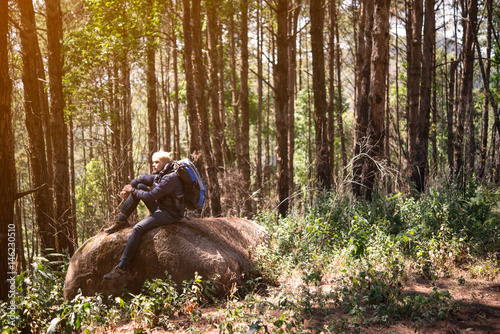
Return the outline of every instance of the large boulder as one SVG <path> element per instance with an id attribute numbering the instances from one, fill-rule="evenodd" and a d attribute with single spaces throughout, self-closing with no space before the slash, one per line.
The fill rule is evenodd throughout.
<path id="1" fill-rule="evenodd" d="M 92 296 L 98 293 L 105 295 L 120 295 L 125 290 L 134 293 L 138 293 L 146 279 L 165 278 L 165 272 L 169 273 L 173 281 L 180 286 L 183 281 L 193 279 L 196 272 L 204 279 L 216 279 L 220 294 L 227 292 L 230 288 L 244 273 L 252 268 L 252 250 L 262 243 L 267 242 L 267 234 L 262 227 L 249 220 L 234 218 L 183 218 L 179 223 L 156 228 L 144 234 L 137 252 L 128 268 L 128 274 L 124 279 L 114 281 L 104 280 L 102 276 L 111 271 L 118 263 L 133 228 L 129 227 L 112 234 L 102 232 L 86 241 L 75 253 L 70 262 L 64 286 L 64 299 L 71 299 L 81 290 L 83 295 Z"/>

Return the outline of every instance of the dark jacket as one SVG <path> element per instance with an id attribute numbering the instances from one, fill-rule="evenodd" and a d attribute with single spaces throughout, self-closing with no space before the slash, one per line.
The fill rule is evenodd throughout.
<path id="1" fill-rule="evenodd" d="M 152 191 L 146 191 L 138 189 L 134 192 L 134 195 L 141 200 L 150 202 L 155 201 L 160 209 L 167 211 L 175 217 L 182 217 L 184 213 L 182 211 L 181 207 L 176 202 L 176 198 L 178 198 L 184 194 L 184 188 L 182 182 L 176 173 L 172 172 L 172 164 L 170 163 L 164 167 L 164 169 L 157 174 L 145 175 L 131 181 L 130 183 L 133 187 L 137 187 L 141 183 L 147 186 L 152 186 Z"/>

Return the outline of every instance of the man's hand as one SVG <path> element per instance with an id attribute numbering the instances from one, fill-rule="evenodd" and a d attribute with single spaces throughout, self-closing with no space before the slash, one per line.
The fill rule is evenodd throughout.
<path id="1" fill-rule="evenodd" d="M 132 190 L 133 187 L 129 184 L 127 184 L 122 190 L 120 194 L 120 198 L 121 197 L 125 199 L 127 198 Z"/>

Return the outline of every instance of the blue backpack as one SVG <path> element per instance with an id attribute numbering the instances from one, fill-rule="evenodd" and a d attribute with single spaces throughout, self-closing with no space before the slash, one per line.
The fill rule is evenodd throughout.
<path id="1" fill-rule="evenodd" d="M 205 199 L 206 189 L 205 185 L 196 167 L 193 162 L 186 158 L 173 163 L 173 169 L 177 174 L 181 180 L 184 186 L 184 194 L 182 198 L 182 203 L 184 207 L 191 210 L 195 210 L 200 209 L 203 207 Z"/>

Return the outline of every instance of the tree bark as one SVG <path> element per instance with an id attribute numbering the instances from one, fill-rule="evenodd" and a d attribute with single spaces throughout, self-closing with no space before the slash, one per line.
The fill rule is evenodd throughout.
<path id="1" fill-rule="evenodd" d="M 148 161 L 150 165 L 150 169 L 152 172 L 152 154 L 158 150 L 157 140 L 158 142 L 157 123 L 158 105 L 157 101 L 156 82 L 155 55 L 154 37 L 152 32 L 148 32 L 146 50 L 146 79 L 148 122 Z M 151 0 L 148 0 L 148 8 L 152 7 Z"/>
<path id="2" fill-rule="evenodd" d="M 451 173 L 453 166 L 453 147 L 454 137 L 453 126 L 454 122 L 453 121 L 455 101 L 455 83 L 456 73 L 459 61 L 457 60 L 452 60 L 448 74 L 449 78 L 448 88 L 447 111 L 447 152 L 448 164 Z"/>
<path id="3" fill-rule="evenodd" d="M 47 159 L 47 185 L 54 185 L 54 175 L 53 162 L 54 154 L 52 144 L 52 133 L 49 101 L 46 84 L 46 75 L 42 57 L 38 41 L 34 45 L 37 57 L 37 64 L 36 68 L 38 72 L 38 87 L 40 99 L 40 105 L 42 114 L 46 152 L 45 154 Z M 53 192 L 51 187 L 49 187 L 48 194 L 49 198 L 53 198 Z M 54 208 L 53 204 L 50 205 Z"/>
<path id="4" fill-rule="evenodd" d="M 168 152 L 172 152 L 172 120 L 172 103 L 170 87 L 169 80 L 170 82 L 170 62 L 171 54 L 168 52 L 166 52 L 165 67 L 163 65 L 163 57 L 164 56 L 160 55 L 161 65 L 162 88 L 163 104 L 164 108 L 163 113 L 165 118 L 164 121 L 165 125 L 164 134 L 164 150 Z M 162 134 L 161 128 L 159 137 L 161 138 Z"/>
<path id="5" fill-rule="evenodd" d="M 174 159 L 179 160 L 181 156 L 180 140 L 179 117 L 179 90 L 178 67 L 178 62 L 177 37 L 175 33 L 175 19 L 173 14 L 172 17 L 172 30 L 173 52 L 172 56 L 173 60 L 174 82 L 174 104 L 173 109 L 174 131 Z"/>
<path id="6" fill-rule="evenodd" d="M 287 43 L 287 22 L 288 4 L 287 0 L 276 0 L 277 28 L 276 42 L 277 48 L 277 62 L 274 67 L 274 77 L 275 83 L 274 87 L 275 99 L 275 112 L 276 134 L 277 150 L 276 148 L 277 167 L 278 209 L 278 214 L 286 218 L 289 204 L 289 184 L 288 161 L 288 119 L 287 105 L 288 97 L 288 66 Z"/>
<path id="7" fill-rule="evenodd" d="M 487 153 L 488 139 L 489 114 L 490 96 L 489 90 L 490 80 L 491 64 L 490 60 L 491 52 L 491 44 L 492 22 L 492 0 L 486 0 L 486 6 L 488 11 L 487 22 L 486 50 L 486 57 L 485 76 L 483 84 L 484 85 L 486 94 L 485 94 L 483 103 L 481 135 L 481 158 L 479 171 L 478 176 L 480 179 L 484 179 L 485 175 Z"/>
<path id="8" fill-rule="evenodd" d="M 432 123 L 430 135 L 430 139 L 432 144 L 432 168 L 429 164 L 429 173 L 437 171 L 439 163 L 438 159 L 437 136 L 438 121 L 439 115 L 437 98 L 438 94 L 437 77 L 436 54 L 436 42 L 435 33 L 434 31 L 433 36 L 432 46 L 433 44 L 432 59 L 432 105 L 431 109 L 432 113 Z"/>
<path id="9" fill-rule="evenodd" d="M 398 19 L 396 14 L 396 23 L 395 34 L 396 32 L 395 41 L 395 52 L 396 54 L 395 59 L 396 73 L 395 77 L 396 93 L 396 121 L 394 125 L 397 134 L 398 152 L 398 169 L 402 171 L 402 149 L 400 143 L 402 142 L 401 138 L 400 119 L 400 113 L 399 90 L 399 52 L 400 54 L 399 45 Z M 395 7 L 397 11 L 397 2 Z"/>
<path id="10" fill-rule="evenodd" d="M 239 93 L 237 85 L 237 71 L 236 54 L 237 56 L 235 33 L 235 15 L 234 3 L 231 3 L 230 12 L 229 39 L 230 37 L 230 57 L 231 79 L 231 89 L 233 117 L 234 144 L 234 148 L 237 164 L 239 167 L 242 164 L 241 159 L 241 146 L 239 118 Z"/>
<path id="11" fill-rule="evenodd" d="M 252 209 L 253 203 L 251 193 L 251 181 L 250 158 L 249 150 L 250 152 L 250 119 L 249 93 L 248 82 L 249 63 L 248 40 L 248 0 L 241 0 L 241 62 L 240 95 L 241 117 L 241 165 L 239 166 L 242 176 L 242 195 L 244 200 L 243 209 L 243 215 L 249 218 L 252 214 Z"/>
<path id="12" fill-rule="evenodd" d="M 225 47 L 219 47 L 219 72 L 219 115 L 223 129 L 223 133 L 224 133 L 227 126 L 226 110 L 225 101 L 226 101 L 225 96 Z M 231 151 L 227 142 L 226 136 L 223 134 L 222 140 L 222 149 L 224 160 L 224 166 L 231 165 L 234 161 L 234 156 Z M 222 22 L 219 37 L 219 44 L 222 45 L 224 44 L 223 37 L 223 32 L 225 31 L 222 27 Z"/>
<path id="13" fill-rule="evenodd" d="M 352 185 L 353 193 L 357 198 L 366 197 L 367 193 L 363 172 L 367 165 L 368 161 L 366 156 L 367 152 L 367 141 L 369 118 L 369 112 L 368 103 L 370 84 L 370 72 L 371 68 L 370 63 L 370 56 L 372 52 L 372 39 L 371 34 L 373 23 L 373 0 L 360 1 L 360 9 L 359 26 L 355 61 L 356 81 L 356 98 L 355 102 L 356 106 L 355 113 L 355 140 L 353 166 L 353 176 Z"/>
<path id="14" fill-rule="evenodd" d="M 219 70 L 219 48 L 223 47 L 219 45 L 219 41 L 220 29 L 218 15 L 221 5 L 220 0 L 208 0 L 206 4 L 207 10 L 208 53 L 209 57 L 209 82 L 208 92 L 210 100 L 210 104 L 212 125 L 212 133 L 213 147 L 215 162 L 218 170 L 221 172 L 224 166 L 223 151 L 224 128 L 220 116 L 220 102 L 219 97 L 220 93 Z"/>
<path id="15" fill-rule="evenodd" d="M 337 65 L 335 59 L 335 51 L 337 51 L 335 45 L 335 36 L 336 14 L 336 1 L 329 1 L 328 8 L 328 121 L 329 125 L 328 134 L 329 149 L 331 162 L 331 172 L 334 177 L 337 173 L 337 163 L 335 157 L 335 120 L 334 113 L 336 116 L 335 109 L 335 66 Z M 337 83 L 339 86 L 340 82 Z"/>
<path id="16" fill-rule="evenodd" d="M 120 161 L 122 168 L 122 178 L 124 182 L 128 182 L 134 178 L 133 158 L 132 154 L 133 148 L 132 125 L 132 106 L 131 83 L 130 79 L 131 65 L 129 60 L 129 56 L 126 52 L 121 58 L 120 69 L 121 67 L 120 76 L 120 87 L 122 99 L 122 113 L 121 124 L 123 131 L 120 130 L 122 147 L 122 158 Z"/>
<path id="17" fill-rule="evenodd" d="M 420 95 L 420 104 L 418 109 L 412 109 L 412 122 L 410 126 L 409 133 L 416 138 L 410 138 L 410 144 L 411 170 L 411 180 L 414 184 L 417 191 L 424 192 L 425 188 L 425 180 L 428 170 L 428 144 L 430 120 L 431 98 L 432 66 L 435 26 L 434 0 L 425 0 L 425 14 L 424 35 L 421 72 Z M 413 40 L 417 39 L 416 35 L 421 33 L 417 25 L 421 24 L 420 17 L 415 17 L 420 14 L 421 8 L 419 4 L 414 10 L 420 11 L 413 13 L 414 20 L 418 22 L 415 26 L 416 30 L 411 31 Z M 419 51 L 421 46 L 416 44 L 411 46 L 419 49 L 412 50 L 415 55 L 415 61 L 420 58 Z M 416 68 L 417 64 L 413 64 L 412 67 Z"/>
<path id="18" fill-rule="evenodd" d="M 421 34 L 423 22 L 423 0 L 411 0 L 407 14 L 407 29 L 408 67 L 407 89 L 408 117 L 408 147 L 409 153 L 408 170 L 410 178 L 417 190 L 422 191 L 426 165 L 423 165 L 422 148 L 424 144 L 420 142 L 424 130 L 426 121 L 420 118 L 426 118 L 426 116 L 421 114 L 420 103 L 420 83 L 429 87 L 428 83 L 424 83 L 422 79 L 422 38 Z M 429 95 L 426 103 L 430 103 L 430 95 Z M 427 94 L 427 89 L 424 93 Z M 427 139 L 424 143 L 427 144 Z"/>
<path id="19" fill-rule="evenodd" d="M 310 5 L 311 27 L 311 45 L 312 57 L 313 79 L 314 107 L 315 134 L 316 154 L 316 181 L 318 186 L 324 189 L 330 189 L 332 184 L 330 164 L 330 156 L 328 148 L 328 124 L 326 115 L 328 110 L 327 106 L 326 95 L 323 36 L 324 20 L 323 0 L 311 0 Z"/>
<path id="20" fill-rule="evenodd" d="M 469 138 L 469 142 L 467 162 L 467 176 L 470 180 L 475 172 L 475 154 L 476 150 L 474 128 L 474 109 L 472 100 L 470 106 L 467 112 L 468 119 L 467 123 Z"/>
<path id="21" fill-rule="evenodd" d="M 201 10 L 201 0 L 194 0 L 192 3 L 193 43 L 194 65 L 195 90 L 197 106 L 200 122 L 200 128 L 201 140 L 204 163 L 208 178 L 208 190 L 211 213 L 212 216 L 220 216 L 222 212 L 220 197 L 220 189 L 216 167 L 212 151 L 210 136 L 206 98 L 206 78 L 205 67 L 203 62 L 202 47 Z"/>
<path id="22" fill-rule="evenodd" d="M 343 109 L 342 92 L 341 69 L 341 52 L 339 31 L 338 12 L 335 0 L 331 0 L 334 6 L 333 10 L 336 41 L 336 51 L 337 51 L 335 55 L 336 59 L 337 81 L 337 101 L 337 126 L 340 139 L 341 148 L 342 166 L 342 171 L 347 165 L 346 139 L 345 136 L 343 122 Z"/>
<path id="23" fill-rule="evenodd" d="M 263 46 L 263 20 L 261 19 L 262 15 L 262 4 L 261 0 L 257 0 L 257 5 L 257 73 L 258 86 L 257 91 L 258 96 L 257 117 L 257 146 L 256 169 L 256 177 L 255 186 L 256 190 L 262 192 L 263 183 L 262 166 L 262 126 L 263 92 L 263 64 L 262 60 Z M 260 193 L 258 198 L 262 197 L 262 193 Z"/>
<path id="24" fill-rule="evenodd" d="M 119 103 L 117 96 L 119 91 L 119 79 L 117 59 L 116 55 L 110 64 L 109 62 L 107 71 L 110 79 L 108 82 L 108 89 L 109 119 L 111 131 L 111 169 L 113 172 L 112 182 L 114 190 L 121 189 L 125 183 L 126 184 L 121 171 L 122 169 L 121 165 L 123 164 L 122 155 L 123 149 L 121 139 L 122 118 L 120 110 Z M 119 204 L 118 196 L 112 196 L 112 205 L 115 209 Z"/>
<path id="25" fill-rule="evenodd" d="M 387 72 L 389 64 L 389 52 L 388 48 L 389 32 L 389 0 L 375 1 L 373 13 L 372 49 L 371 58 L 369 104 L 368 146 L 368 155 L 371 157 L 363 173 L 365 189 L 365 198 L 370 199 L 373 191 L 376 179 L 379 173 L 375 162 L 381 162 L 384 158 L 385 117 L 387 82 Z"/>
<path id="26" fill-rule="evenodd" d="M 467 8 L 464 7 L 465 12 L 462 14 L 464 31 L 462 48 L 463 60 L 463 64 L 461 76 L 461 84 L 459 96 L 456 124 L 456 132 L 454 147 L 453 179 L 457 180 L 463 166 L 463 147 L 464 137 L 465 117 L 468 110 L 473 107 L 472 102 L 473 75 L 474 59 L 474 30 L 477 20 L 477 0 L 472 0 L 467 3 L 471 5 Z"/>
<path id="27" fill-rule="evenodd" d="M 193 38 L 191 18 L 191 1 L 187 0 L 183 0 L 183 20 L 184 42 L 184 66 L 186 82 L 186 89 L 187 105 L 190 133 L 189 154 L 194 162 L 199 165 L 197 161 L 199 158 L 200 145 L 199 132 L 199 118 L 196 106 L 195 86 L 193 72 Z"/>
<path id="28" fill-rule="evenodd" d="M 25 123 L 28 135 L 28 150 L 33 186 L 36 189 L 41 188 L 35 194 L 34 198 L 35 204 L 35 219 L 37 226 L 37 232 L 42 252 L 50 249 L 55 250 L 56 246 L 55 231 L 52 224 L 53 214 L 53 203 L 50 194 L 50 189 L 48 173 L 49 168 L 45 154 L 45 141 L 43 128 L 42 95 L 41 97 L 38 83 L 39 79 L 38 75 L 40 72 L 37 60 L 39 56 L 38 41 L 35 22 L 35 14 L 32 2 L 29 0 L 22 0 L 18 2 L 21 15 L 21 41 L 23 68 L 24 102 L 25 112 Z"/>
<path id="29" fill-rule="evenodd" d="M 295 99 L 296 95 L 297 57 L 297 29 L 299 17 L 302 6 L 302 0 L 296 0 L 292 2 L 293 10 L 289 13 L 288 26 L 289 35 L 288 42 L 288 103 L 287 107 L 288 113 L 288 161 L 289 183 L 289 193 L 293 195 L 294 189 L 294 165 L 295 143 Z"/>
<path id="30" fill-rule="evenodd" d="M 61 42 L 63 34 L 62 29 L 62 16 L 60 0 L 46 0 L 47 20 L 47 36 L 49 59 L 49 74 L 50 90 L 51 112 L 51 122 L 53 133 L 52 141 L 54 150 L 54 171 L 55 215 L 55 224 L 57 233 L 56 238 L 56 251 L 62 253 L 67 253 L 71 255 L 74 253 L 76 244 L 76 228 L 73 214 L 71 206 L 69 172 L 68 145 L 68 134 L 65 122 L 64 110 L 65 106 L 63 94 L 62 78 L 63 74 L 63 62 L 61 52 Z"/>
<path id="31" fill-rule="evenodd" d="M 495 157 L 494 153 L 492 156 L 492 165 L 495 167 L 491 169 L 491 180 L 494 184 L 499 185 L 500 183 L 500 153 L 497 153 Z M 496 152 L 499 151 L 500 145 L 500 136 L 497 132 L 493 132 L 492 137 L 492 152 Z"/>
<path id="32" fill-rule="evenodd" d="M 0 191 L 0 288 L 0 300 L 7 301 L 11 283 L 7 279 L 14 279 L 10 273 L 15 272 L 15 268 L 9 265 L 14 265 L 15 257 L 9 257 L 9 250 L 14 249 L 10 237 L 15 237 L 23 232 L 14 228 L 14 212 L 15 196 L 17 191 L 14 146 L 14 134 L 12 126 L 11 100 L 12 84 L 9 74 L 8 49 L 8 35 L 9 31 L 8 26 L 8 1 L 0 1 L 0 17 L 5 18 L 0 21 L 0 130 L 3 136 L 4 144 L 0 146 Z"/>

